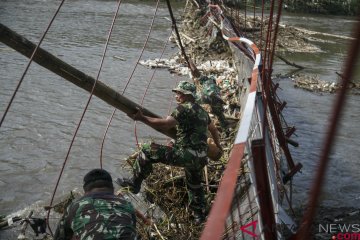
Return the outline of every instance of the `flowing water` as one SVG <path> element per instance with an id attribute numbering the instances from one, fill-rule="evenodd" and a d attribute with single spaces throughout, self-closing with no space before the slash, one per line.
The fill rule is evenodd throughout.
<path id="1" fill-rule="evenodd" d="M 76 127 L 89 97 L 88 93 L 45 69 L 33 63 L 0 130 L 0 190 L 1 214 L 7 214 L 25 207 L 39 200 L 49 201 Z M 69 64 L 95 78 L 99 68 L 104 46 L 113 16 L 117 6 L 117 1 L 66 1 L 43 43 L 42 47 Z M 129 3 L 122 3 L 100 77 L 101 81 L 122 92 L 139 56 L 151 22 L 155 7 L 155 2 L 148 3 L 132 1 Z M 104 132 L 113 111 L 112 107 L 93 97 L 73 146 L 57 192 L 59 196 L 66 194 L 75 187 L 81 188 L 83 175 L 89 170 L 100 166 L 99 156 Z M 0 5 L 0 15 L 1 23 L 21 34 L 34 42 L 38 42 L 60 1 L 1 1 Z M 103 153 L 103 166 L 111 172 L 114 177 L 123 174 L 129 174 L 127 170 L 123 170 L 124 163 L 123 159 L 134 151 L 136 144 L 134 133 L 134 122 L 122 112 L 117 111 L 110 127 L 105 142 Z M 0 113 L 4 111 L 27 63 L 29 60 L 1 43 L 0 48 L 1 64 Z M 175 84 L 176 77 L 170 75 L 167 70 L 158 70 L 145 98 L 144 106 L 157 114 L 165 116 L 168 112 L 170 100 L 174 97 L 170 90 Z M 151 37 L 142 59 L 159 58 L 164 45 L 170 34 L 171 26 L 166 6 L 163 2 L 158 11 Z M 139 65 L 124 95 L 139 104 L 153 71 Z M 137 133 L 140 141 L 158 134 L 142 124 L 138 124 Z M 165 57 L 169 58 L 177 49 L 170 45 L 165 52 Z"/>
<path id="2" fill-rule="evenodd" d="M 324 94 L 309 92 L 304 90 L 293 88 L 293 83 L 290 78 L 280 79 L 280 86 L 283 90 L 279 91 L 280 97 L 288 103 L 284 111 L 285 117 L 289 125 L 293 125 L 297 128 L 296 136 L 291 137 L 301 145 L 297 148 L 290 146 L 294 160 L 303 164 L 302 173 L 297 174 L 294 180 L 294 201 L 299 205 L 305 204 L 308 197 L 310 185 L 315 175 L 319 160 L 334 104 L 335 94 Z M 323 193 L 321 197 L 322 205 L 329 207 L 352 207 L 359 208 L 360 190 L 359 162 L 360 156 L 360 141 L 358 137 L 360 133 L 358 121 L 360 117 L 359 95 L 349 95 L 343 112 L 342 119 L 339 125 L 335 144 L 332 149 L 326 182 Z M 285 55 L 288 60 L 306 68 L 299 73 L 315 76 L 324 81 L 337 82 L 339 78 L 335 72 L 341 73 L 344 66 L 343 62 L 350 46 L 348 40 L 326 36 L 327 43 L 312 42 L 322 50 L 317 53 L 293 53 Z M 354 24 L 354 19 L 334 16 L 328 17 L 309 15 L 285 15 L 281 18 L 283 23 L 320 32 L 343 36 L 351 36 Z M 274 76 L 278 73 L 287 73 L 295 69 L 280 62 L 276 62 Z M 355 68 L 354 82 L 360 83 L 360 61 L 358 61 Z"/>
<path id="3" fill-rule="evenodd" d="M 38 201 L 49 202 L 73 135 L 89 96 L 88 93 L 33 63 L 0 130 L 0 214 L 10 214 Z M 66 1 L 43 43 L 42 47 L 63 60 L 93 77 L 97 75 L 105 42 L 117 1 L 93 0 L 72 0 Z M 306 201 L 309 187 L 315 171 L 335 95 L 313 93 L 294 88 L 291 79 L 282 79 L 280 96 L 289 103 L 284 111 L 285 117 L 290 125 L 295 125 L 297 129 L 294 139 L 300 143 L 300 148 L 291 148 L 294 160 L 304 165 L 302 173 L 296 175 L 294 183 L 294 200 L 299 204 Z M 358 122 L 360 118 L 359 96 L 349 96 L 346 112 L 341 123 L 336 145 L 332 152 L 326 187 L 322 197 L 324 205 L 360 207 L 360 199 L 359 168 L 360 146 Z M 120 91 L 124 88 L 140 52 L 147 34 L 154 10 L 155 3 L 144 1 L 131 1 L 122 3 L 100 77 L 101 81 Z M 81 188 L 83 175 L 89 170 L 100 166 L 99 159 L 102 138 L 113 108 L 93 97 L 72 149 L 56 195 L 61 197 L 74 188 Z M 37 43 L 55 11 L 59 1 L 41 0 L 0 0 L 0 22 Z M 124 170 L 124 158 L 133 152 L 136 145 L 133 121 L 121 112 L 117 111 L 106 138 L 103 156 L 103 166 L 114 176 L 129 175 L 127 169 Z M 285 55 L 287 58 L 307 67 L 303 72 L 319 75 L 320 79 L 332 81 L 336 80 L 335 71 L 341 72 L 343 58 L 348 48 L 347 41 L 331 38 L 332 43 L 321 43 L 322 52 L 312 54 L 306 53 Z M 28 61 L 26 58 L 4 45 L 0 43 L 0 112 L 3 113 Z M 144 106 L 161 116 L 168 113 L 172 95 L 169 90 L 174 86 L 176 76 L 171 76 L 166 70 L 158 70 L 147 94 Z M 340 18 L 311 16 L 294 16 L 285 14 L 282 20 L 287 24 L 293 24 L 313 30 L 349 36 L 353 20 Z M 166 19 L 168 12 L 163 2 L 158 11 L 158 17 L 142 60 L 159 57 L 164 44 L 170 33 L 171 23 Z M 152 71 L 139 65 L 124 95 L 139 104 Z M 137 135 L 141 141 L 156 135 L 159 141 L 165 141 L 164 137 L 140 123 L 137 128 Z M 276 62 L 275 73 L 287 73 L 292 68 L 280 62 Z M 169 46 L 164 57 L 170 57 L 177 49 Z"/>

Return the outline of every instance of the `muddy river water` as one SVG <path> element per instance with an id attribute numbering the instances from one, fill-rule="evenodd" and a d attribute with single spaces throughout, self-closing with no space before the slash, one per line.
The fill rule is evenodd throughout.
<path id="1" fill-rule="evenodd" d="M 88 97 L 88 93 L 44 69 L 33 63 L 0 130 L 0 214 L 10 214 L 38 201 L 49 202 L 57 178 L 74 132 Z M 85 0 L 67 1 L 41 47 L 91 76 L 96 76 L 99 66 L 104 44 L 113 14 L 116 8 L 116 1 Z M 297 174 L 294 180 L 294 202 L 300 206 L 307 200 L 309 187 L 317 166 L 335 95 L 314 93 L 294 88 L 291 78 L 282 78 L 279 82 L 282 89 L 278 95 L 288 103 L 284 115 L 290 125 L 296 125 L 297 131 L 293 139 L 301 145 L 297 148 L 290 147 L 295 161 L 303 163 L 302 173 Z M 353 95 L 348 98 L 346 110 L 340 125 L 336 145 L 333 149 L 326 184 L 322 198 L 324 206 L 343 206 L 360 207 L 360 147 L 360 132 L 359 123 L 360 117 L 359 96 Z M 100 78 L 103 82 L 119 90 L 123 89 L 143 45 L 154 10 L 152 3 L 136 1 L 122 5 Z M 67 164 L 57 193 L 60 197 L 75 188 L 81 188 L 83 175 L 90 169 L 99 166 L 99 155 L 103 134 L 113 109 L 98 99 L 93 98 L 77 136 Z M 42 0 L 1 0 L 0 5 L 0 22 L 37 43 L 57 7 L 58 1 Z M 337 77 L 335 71 L 340 72 L 348 47 L 346 39 L 328 38 L 328 42 L 316 44 L 323 50 L 318 53 L 295 53 L 283 55 L 289 60 L 307 68 L 301 73 L 317 75 L 321 80 L 336 81 Z M 113 176 L 130 174 L 123 170 L 123 159 L 135 149 L 134 124 L 124 113 L 117 112 L 105 142 L 104 153 L 104 168 L 109 170 Z M 0 112 L 3 113 L 14 89 L 24 70 L 28 60 L 5 45 L 0 44 Z M 311 15 L 292 15 L 285 13 L 281 22 L 317 31 L 349 36 L 354 20 L 350 18 L 332 17 L 323 17 Z M 165 70 L 159 70 L 149 90 L 144 106 L 160 115 L 167 115 L 172 95 L 170 91 L 174 84 L 174 78 Z M 165 3 L 158 10 L 159 16 L 144 55 L 143 59 L 159 57 L 164 41 L 169 35 L 171 28 Z M 137 103 L 141 100 L 145 85 L 153 72 L 139 65 L 124 95 Z M 146 126 L 140 125 L 137 129 L 138 137 L 143 140 L 155 135 L 160 140 L 165 139 Z M 275 74 L 289 72 L 293 68 L 278 60 L 275 64 Z M 177 50 L 169 47 L 164 57 L 169 57 Z"/>

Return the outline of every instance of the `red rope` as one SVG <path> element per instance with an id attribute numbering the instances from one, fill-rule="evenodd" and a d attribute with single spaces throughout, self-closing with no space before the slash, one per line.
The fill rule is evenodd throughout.
<path id="1" fill-rule="evenodd" d="M 140 105 L 143 106 L 143 103 L 148 90 L 153 79 L 157 70 L 157 68 L 155 68 L 150 79 L 142 97 Z M 168 43 L 171 35 L 172 34 L 172 30 L 164 45 L 160 56 L 159 59 L 161 59 L 162 58 Z M 137 146 L 139 147 L 137 132 L 137 121 L 135 121 L 134 124 L 134 132 L 136 143 Z"/>
<path id="2" fill-rule="evenodd" d="M 23 73 L 12 96 L 1 119 L 0 123 L 0 127 L 1 127 L 9 110 L 16 95 L 20 87 L 29 68 L 37 51 L 44 39 L 47 33 L 55 19 L 61 8 L 65 0 L 62 0 L 60 4 L 52 18 L 46 29 L 41 38 L 39 42 L 35 48 Z"/>
<path id="3" fill-rule="evenodd" d="M 264 0 L 262 0 L 262 6 L 261 21 L 261 25 L 260 40 L 260 48 L 264 53 L 264 49 L 262 47 L 263 40 L 262 35 L 263 37 L 264 20 L 263 21 L 264 13 Z"/>
<path id="4" fill-rule="evenodd" d="M 269 21 L 267 39 L 265 45 L 265 50 L 263 68 L 262 81 L 263 79 L 265 89 L 265 93 L 266 97 L 264 97 L 264 106 L 267 106 L 268 98 L 271 98 L 270 93 L 271 79 L 269 74 L 271 74 L 272 65 L 273 57 L 275 51 L 277 34 L 278 32 L 279 21 L 281 13 L 281 7 L 279 7 L 278 12 L 275 29 L 274 38 L 272 42 L 272 49 L 270 49 L 271 43 L 271 39 L 272 25 L 274 9 L 274 4 L 275 0 L 272 0 L 271 4 L 270 17 Z M 282 6 L 282 0 L 279 0 L 279 1 Z M 264 114 L 266 114 L 266 109 L 268 108 L 265 108 Z"/>
<path id="5" fill-rule="evenodd" d="M 51 198 L 50 205 L 51 206 L 52 206 L 54 198 L 62 176 L 64 170 L 67 162 L 74 142 L 77 134 L 79 130 L 84 117 L 89 105 L 92 98 L 95 87 L 100 75 L 102 68 L 107 49 L 108 45 L 113 29 L 116 18 L 121 4 L 121 0 L 119 0 L 117 7 L 116 13 L 114 15 L 108 35 L 104 49 L 99 69 L 96 79 L 94 83 L 87 102 L 76 128 L 68 150 L 64 161 L 59 175 Z M 47 222 L 48 222 L 50 214 L 51 208 L 48 210 L 47 217 Z M 51 235 L 53 235 L 49 224 L 48 223 L 48 227 L 50 231 Z"/>
<path id="6" fill-rule="evenodd" d="M 156 7 L 150 26 L 149 31 L 143 46 L 141 52 L 135 65 L 128 79 L 124 89 L 123 90 L 121 94 L 122 95 L 124 94 L 127 88 L 127 87 L 131 80 L 135 71 L 142 56 L 147 45 L 150 35 L 152 31 L 153 26 L 157 12 L 159 4 L 160 1 L 158 0 L 156 6 Z M 111 115 L 108 123 L 103 136 L 100 153 L 100 166 L 102 166 L 103 154 L 103 150 L 106 137 L 113 118 L 116 111 L 116 109 L 114 109 Z"/>
<path id="7" fill-rule="evenodd" d="M 264 76 L 266 75 L 264 74 L 268 75 L 269 68 L 268 59 L 269 54 L 270 50 L 271 35 L 272 29 L 273 14 L 274 4 L 274 0 L 271 1 L 271 6 L 269 20 L 268 26 L 267 37 L 266 39 L 264 53 L 262 73 L 262 79 L 264 83 L 265 90 L 269 90 L 269 85 L 270 87 L 269 80 L 269 76 Z"/>
<path id="8" fill-rule="evenodd" d="M 276 45 L 278 32 L 279 28 L 279 24 L 282 11 L 282 0 L 279 0 L 278 3 L 278 11 L 276 21 L 274 34 L 273 43 L 272 52 L 270 60 L 269 69 L 272 69 L 273 64 L 273 60 L 275 52 Z"/>
<path id="9" fill-rule="evenodd" d="M 271 27 L 272 29 L 273 10 L 274 0 L 272 0 L 271 3 L 271 8 L 268 26 L 268 29 L 265 43 L 265 47 L 262 52 L 263 52 L 263 57 L 262 70 L 261 77 L 264 90 L 262 93 L 265 109 L 264 107 L 263 119 L 266 119 L 267 110 L 268 102 L 268 98 L 270 98 L 270 84 L 268 84 L 270 81 L 270 77 L 268 73 L 268 66 L 267 62 L 268 60 L 267 58 L 269 54 L 268 52 L 269 50 L 271 35 L 270 37 Z M 263 0 L 262 13 L 262 24 L 263 22 L 264 4 L 264 0 Z M 263 133 L 264 131 L 265 133 L 265 125 L 266 127 L 265 121 L 262 126 Z M 262 32 L 264 31 L 261 31 L 261 40 L 262 38 Z M 261 29 L 263 30 L 263 23 Z M 265 138 L 265 135 L 262 137 Z"/>

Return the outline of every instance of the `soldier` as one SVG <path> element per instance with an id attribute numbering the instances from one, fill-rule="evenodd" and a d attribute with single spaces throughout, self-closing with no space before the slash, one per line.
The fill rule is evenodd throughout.
<path id="1" fill-rule="evenodd" d="M 96 240 L 105 239 L 117 240 L 122 239 L 136 239 L 136 225 L 135 210 L 132 204 L 124 199 L 123 197 L 114 195 L 114 189 L 111 176 L 108 172 L 102 169 L 94 169 L 85 175 L 83 188 L 85 192 L 83 197 L 75 201 L 66 209 L 62 218 L 59 223 L 54 236 L 54 240 L 87 239 L 92 239 Z"/>
<path id="2" fill-rule="evenodd" d="M 212 76 L 207 76 L 201 75 L 200 71 L 196 67 L 191 61 L 190 66 L 191 73 L 195 83 L 200 83 L 201 89 L 199 92 L 198 99 L 199 103 L 209 104 L 211 107 L 211 112 L 217 117 L 220 124 L 221 128 L 225 131 L 228 125 L 223 112 L 225 111 L 223 109 L 224 101 L 221 99 L 220 88 L 216 83 L 216 79 Z"/>
<path id="3" fill-rule="evenodd" d="M 133 193 L 139 193 L 142 181 L 151 173 L 153 163 L 162 163 L 174 166 L 183 167 L 185 171 L 189 200 L 189 206 L 192 211 L 194 219 L 198 224 L 205 220 L 205 214 L 204 210 L 206 206 L 204 190 L 201 184 L 202 176 L 202 171 L 207 162 L 207 152 L 208 148 L 207 141 L 207 130 L 209 130 L 213 138 L 216 145 L 221 149 L 218 133 L 208 114 L 200 105 L 195 102 L 196 90 L 195 85 L 189 82 L 181 81 L 176 88 L 171 91 L 176 93 L 177 108 L 173 111 L 171 115 L 164 118 L 155 118 L 144 116 L 140 109 L 134 116 L 130 116 L 135 120 L 139 120 L 147 124 L 156 129 L 160 128 L 169 129 L 176 127 L 177 131 L 176 140 L 173 146 L 167 146 L 154 143 L 142 145 L 141 151 L 136 160 L 134 166 L 134 174 L 133 179 L 119 178 L 115 181 L 122 187 L 129 187 Z"/>

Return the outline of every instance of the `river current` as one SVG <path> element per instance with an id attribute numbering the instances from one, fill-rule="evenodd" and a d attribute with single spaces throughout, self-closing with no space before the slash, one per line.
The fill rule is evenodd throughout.
<path id="1" fill-rule="evenodd" d="M 22 209 L 38 201 L 48 203 L 64 160 L 77 124 L 88 99 L 88 93 L 34 63 L 30 68 L 0 131 L 0 214 L 9 214 Z M 117 1 L 95 0 L 74 0 L 66 1 L 43 43 L 42 47 L 61 59 L 93 77 L 97 75 L 105 42 Z M 297 131 L 293 139 L 301 145 L 297 148 L 290 147 L 295 161 L 303 164 L 302 172 L 297 174 L 294 180 L 294 202 L 299 205 L 306 202 L 311 181 L 315 173 L 335 95 L 314 93 L 294 88 L 292 80 L 288 78 L 279 80 L 281 89 L 278 95 L 288 103 L 284 115 L 289 125 L 296 125 Z M 360 155 L 359 96 L 351 95 L 348 99 L 346 110 L 341 122 L 336 144 L 331 157 L 327 180 L 322 198 L 324 206 L 343 206 L 360 207 L 359 161 Z M 137 59 L 147 34 L 154 10 L 155 3 L 146 1 L 130 1 L 122 3 L 100 77 L 101 81 L 122 92 Z M 102 138 L 113 109 L 102 101 L 94 97 L 91 102 L 73 146 L 56 196 L 63 196 L 73 189 L 82 187 L 82 177 L 89 170 L 99 166 L 99 158 Z M 0 0 L 0 22 L 32 41 L 37 43 L 55 11 L 60 1 L 40 0 Z M 110 171 L 113 176 L 130 175 L 124 168 L 124 158 L 133 152 L 136 146 L 133 121 L 122 112 L 117 111 L 106 138 L 103 156 L 104 168 Z M 286 54 L 287 58 L 307 68 L 301 73 L 318 75 L 320 79 L 335 82 L 337 78 L 335 71 L 341 72 L 342 64 L 349 45 L 346 40 L 331 38 L 331 42 L 317 43 L 323 52 L 318 53 Z M 29 59 L 0 43 L 0 112 L 3 113 Z M 311 30 L 349 36 L 354 20 L 340 17 L 323 17 L 312 15 L 289 15 L 285 13 L 282 19 L 283 23 L 307 28 Z M 176 77 L 170 75 L 167 70 L 158 70 L 146 96 L 144 106 L 155 113 L 165 116 L 168 112 L 172 96 L 170 90 L 174 85 Z M 159 57 L 164 44 L 170 33 L 171 27 L 166 6 L 162 2 L 149 42 L 142 59 Z M 128 86 L 124 95 L 139 104 L 152 71 L 142 66 L 138 66 Z M 154 137 L 161 141 L 166 139 L 140 123 L 137 128 L 137 136 L 141 141 Z M 289 72 L 292 68 L 279 61 L 275 63 L 275 74 Z M 177 49 L 169 45 L 164 57 L 170 57 Z"/>

